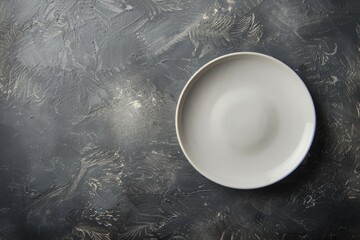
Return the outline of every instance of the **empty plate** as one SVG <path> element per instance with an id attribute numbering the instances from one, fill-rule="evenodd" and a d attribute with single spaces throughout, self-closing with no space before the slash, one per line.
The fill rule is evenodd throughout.
<path id="1" fill-rule="evenodd" d="M 314 136 L 316 119 L 314 105 L 309 92 L 303 82 L 296 73 L 283 63 L 267 55 L 249 52 L 240 52 L 226 55 L 218 58 L 208 63 L 195 73 L 186 85 L 179 99 L 176 112 L 176 128 L 178 140 L 185 155 L 194 168 L 207 178 L 219 184 L 233 188 L 246 189 L 264 187 L 282 179 L 294 170 L 302 161 L 308 152 Z"/>

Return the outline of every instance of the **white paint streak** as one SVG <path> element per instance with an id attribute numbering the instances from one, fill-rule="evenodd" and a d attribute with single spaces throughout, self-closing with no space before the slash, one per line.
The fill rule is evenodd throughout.
<path id="1" fill-rule="evenodd" d="M 139 100 L 136 100 L 129 103 L 136 109 L 140 108 L 142 106 Z"/>

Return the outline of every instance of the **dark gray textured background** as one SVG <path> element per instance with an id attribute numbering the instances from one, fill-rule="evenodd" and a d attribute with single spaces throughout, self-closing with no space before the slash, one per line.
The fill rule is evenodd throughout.
<path id="1" fill-rule="evenodd" d="M 35 0 L 0 0 L 0 239 L 178 239 L 360 239 L 360 4 L 359 0 L 241 0 Z M 311 92 L 316 106 L 318 123 L 315 141 L 304 163 L 291 175 L 279 183 L 263 189 L 244 191 L 225 188 L 208 181 L 193 169 L 180 151 L 174 128 L 174 117 L 176 102 L 182 88 L 191 75 L 206 62 L 218 56 L 235 51 L 254 51 L 268 54 L 282 60 L 300 75 Z"/>

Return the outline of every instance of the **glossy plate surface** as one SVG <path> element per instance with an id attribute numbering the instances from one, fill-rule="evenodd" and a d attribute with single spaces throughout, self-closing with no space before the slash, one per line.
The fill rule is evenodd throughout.
<path id="1" fill-rule="evenodd" d="M 246 189 L 264 187 L 282 179 L 294 170 L 302 161 L 308 152 L 314 136 L 316 119 L 313 101 L 305 85 L 295 72 L 283 63 L 269 56 L 257 53 L 247 52 L 240 52 L 223 56 L 211 61 L 194 74 L 185 87 L 178 102 L 176 113 L 176 127 L 178 139 L 182 149 L 188 160 L 202 175 L 219 184 L 233 188 Z"/>

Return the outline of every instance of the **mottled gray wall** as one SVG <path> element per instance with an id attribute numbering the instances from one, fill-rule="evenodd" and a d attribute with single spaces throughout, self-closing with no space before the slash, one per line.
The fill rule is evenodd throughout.
<path id="1" fill-rule="evenodd" d="M 360 0 L 306 0 L 300 1 L 282 0 L 42 0 L 0 0 L 0 239 L 244 239 L 360 239 L 360 67 Z M 317 110 L 318 126 L 314 144 L 304 163 L 290 176 L 281 182 L 263 189 L 244 191 L 225 188 L 206 180 L 189 165 L 179 148 L 174 128 L 175 105 L 181 89 L 192 74 L 206 62 L 220 55 L 235 51 L 256 51 L 271 55 L 285 62 L 300 75 L 312 94 Z"/>

